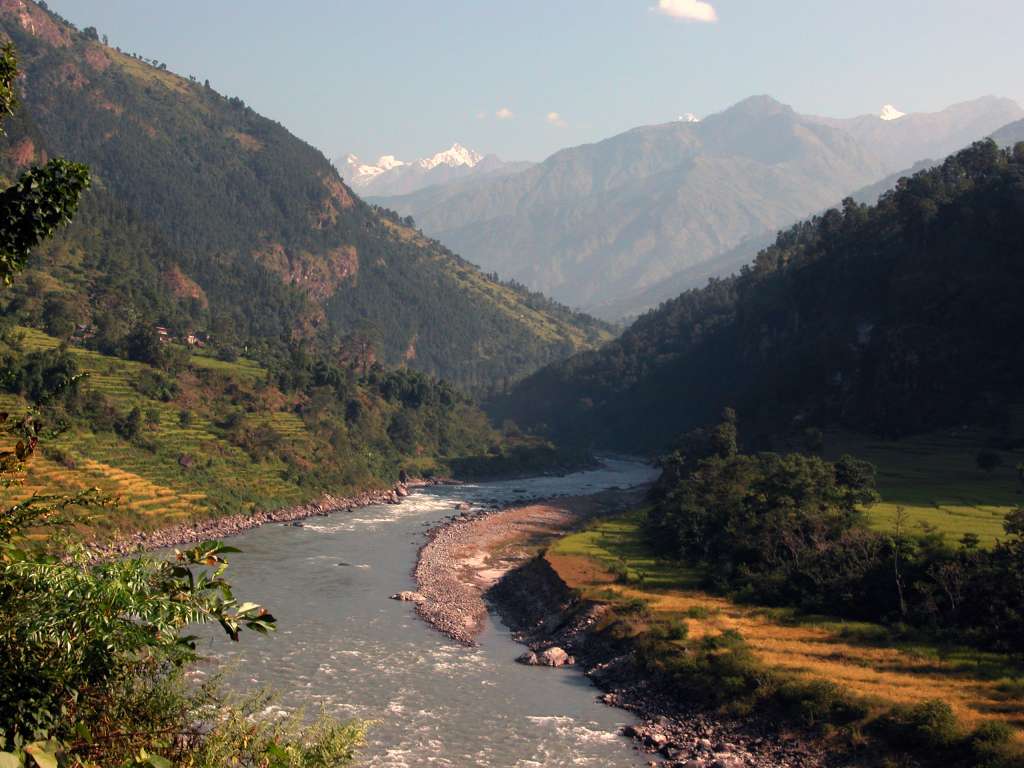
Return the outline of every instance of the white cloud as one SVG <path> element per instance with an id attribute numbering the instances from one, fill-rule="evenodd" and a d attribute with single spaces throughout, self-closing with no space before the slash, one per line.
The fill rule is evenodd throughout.
<path id="1" fill-rule="evenodd" d="M 496 111 L 495 115 L 498 119 L 505 120 L 512 118 L 514 115 L 510 109 L 506 107 L 502 107 Z"/>
<path id="2" fill-rule="evenodd" d="M 551 111 L 546 116 L 546 121 L 550 124 L 561 129 L 567 127 L 567 123 L 558 112 Z"/>
<path id="3" fill-rule="evenodd" d="M 718 18 L 715 8 L 712 4 L 703 0 L 659 0 L 658 5 L 650 10 L 677 19 L 702 22 L 716 22 Z"/>

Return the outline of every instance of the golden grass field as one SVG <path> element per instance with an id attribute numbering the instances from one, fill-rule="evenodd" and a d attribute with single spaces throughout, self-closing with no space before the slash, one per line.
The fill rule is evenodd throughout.
<path id="1" fill-rule="evenodd" d="M 603 521 L 585 531 L 562 538 L 548 549 L 547 559 L 568 585 L 595 599 L 642 599 L 657 619 L 686 621 L 691 639 L 731 629 L 738 630 L 761 661 L 767 666 L 803 677 L 829 680 L 848 692 L 884 705 L 911 704 L 937 699 L 948 702 L 964 725 L 973 727 L 985 720 L 1004 720 L 1019 730 L 1018 740 L 1024 743 L 1024 669 L 1005 656 L 960 648 L 947 648 L 889 641 L 884 629 L 875 625 L 796 616 L 792 613 L 737 604 L 698 590 L 694 573 L 679 565 L 656 559 L 649 551 L 641 532 L 643 510 Z M 615 577 L 625 567 L 629 571 L 627 584 Z"/>

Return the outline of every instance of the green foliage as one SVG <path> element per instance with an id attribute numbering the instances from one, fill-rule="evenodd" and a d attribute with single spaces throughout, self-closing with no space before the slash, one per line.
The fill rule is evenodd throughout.
<path id="1" fill-rule="evenodd" d="M 89 173 L 86 166 L 54 158 L 43 168 L 34 167 L 20 176 L 16 184 L 0 193 L 0 277 L 8 286 L 12 281 L 12 276 L 24 268 L 33 249 L 42 241 L 50 237 L 59 226 L 69 223 L 77 207 L 81 194 L 89 185 Z"/>
<path id="2" fill-rule="evenodd" d="M 3 133 L 2 121 L 14 115 L 17 103 L 16 82 L 18 75 L 18 66 L 16 53 L 13 44 L 7 43 L 0 50 L 0 133 Z"/>
<path id="3" fill-rule="evenodd" d="M 977 768 L 1019 768 L 1020 763 L 1019 756 L 1014 756 L 1012 747 L 1015 737 L 1015 731 L 1008 723 L 1000 721 L 987 721 L 979 726 L 969 737 L 970 750 L 974 758 Z"/>
<path id="4" fill-rule="evenodd" d="M 0 512 L 0 751 L 0 765 L 45 767 L 63 765 L 89 766 L 116 765 L 164 768 L 173 764 L 184 766 L 340 766 L 350 762 L 363 736 L 362 724 L 337 722 L 324 716 L 307 729 L 299 712 L 285 721 L 258 719 L 265 696 L 234 702 L 221 700 L 211 686 L 196 689 L 183 683 L 184 666 L 197 658 L 192 638 L 181 633 L 188 626 L 216 622 L 234 642 L 245 628 L 262 634 L 274 628 L 275 618 L 258 604 L 237 599 L 226 577 L 228 554 L 239 551 L 212 540 L 177 553 L 172 560 L 138 557 L 96 562 L 82 546 L 65 547 L 59 556 L 30 544 L 23 534 L 41 527 L 51 530 L 78 515 L 111 505 L 96 489 L 69 496 L 34 496 Z M 16 484 L 33 451 L 34 444 L 4 461 L 1 479 L 6 486 Z M 38 431 L 29 417 L 5 428 L 16 435 Z"/>
<path id="5" fill-rule="evenodd" d="M 86 166 L 56 158 L 43 167 L 34 167 L 22 174 L 15 184 L 0 192 L 0 277 L 6 287 L 11 284 L 13 276 L 24 268 L 33 249 L 53 234 L 58 227 L 70 223 L 82 194 L 89 187 L 89 174 Z M 17 100 L 15 87 L 19 71 L 13 43 L 7 42 L 0 50 L 0 122 L 13 116 Z"/>
<path id="6" fill-rule="evenodd" d="M 1024 627 L 1024 510 L 1008 515 L 1004 527 L 1007 538 L 990 549 L 979 549 L 976 538 L 964 537 L 958 548 L 950 547 L 936 531 L 909 532 L 901 512 L 891 533 L 871 529 L 863 509 L 877 500 L 874 467 L 846 455 L 834 463 L 801 454 L 717 454 L 702 429 L 681 442 L 684 446 L 665 462 L 666 470 L 656 489 L 657 502 L 648 515 L 649 542 L 665 554 L 700 567 L 705 585 L 745 600 L 870 621 L 909 624 L 932 633 L 1019 653 Z"/>
<path id="7" fill-rule="evenodd" d="M 911 707 L 897 708 L 883 721 L 883 726 L 890 732 L 891 736 L 908 747 L 935 751 L 948 748 L 963 737 L 961 728 L 949 704 L 940 700 L 930 700 Z"/>
<path id="8" fill-rule="evenodd" d="M 176 764 L 327 766 L 348 763 L 362 735 L 360 725 L 345 726 L 323 719 L 305 734 L 295 719 L 289 730 L 277 725 L 263 726 L 261 739 L 233 740 L 233 749 L 219 752 L 224 762 L 197 762 L 228 722 L 238 728 L 244 715 L 244 735 L 261 734 L 249 715 L 218 704 L 208 693 L 182 690 L 182 666 L 196 658 L 193 640 L 181 633 L 187 626 L 215 622 L 236 642 L 243 628 L 262 633 L 274 628 L 275 618 L 259 604 L 237 600 L 225 575 L 228 565 L 225 555 L 239 550 L 211 541 L 177 553 L 172 561 L 140 557 L 98 561 L 82 545 L 62 545 L 57 527 L 112 503 L 95 488 L 73 494 L 33 495 L 0 511 L 0 751 L 3 768 L 118 765 L 169 768 L 173 764 L 163 753 L 174 755 Z M 17 186 L 0 193 L 0 272 L 6 283 L 23 266 L 31 248 L 69 220 L 89 179 L 84 168 L 58 160 L 23 175 Z M 66 348 L 24 354 L 18 341 L 5 334 L 2 387 L 59 413 L 78 404 L 78 367 Z M 16 420 L 0 412 L 0 426 L 14 449 L 0 453 L 0 488 L 20 486 L 44 429 L 36 411 Z M 10 113 L 17 70 L 10 45 L 0 54 L 0 111 Z M 135 439 L 141 428 L 141 410 L 136 407 L 112 425 L 128 438 Z M 35 545 L 29 535 L 41 531 L 48 546 Z M 201 722 L 212 717 L 217 723 L 211 732 L 203 733 Z"/>
<path id="9" fill-rule="evenodd" d="M 775 703 L 790 717 L 808 727 L 819 726 L 825 724 L 840 725 L 864 719 L 870 713 L 863 702 L 855 701 L 830 680 L 788 680 L 779 685 L 774 694 Z"/>
<path id="10" fill-rule="evenodd" d="M 301 711 L 282 718 L 269 719 L 263 714 L 271 700 L 268 695 L 249 698 L 231 707 L 217 720 L 199 748 L 182 764 L 191 768 L 220 768 L 235 761 L 244 766 L 268 765 L 277 768 L 332 768 L 348 764 L 355 758 L 355 749 L 364 741 L 365 725 L 357 722 L 341 723 L 323 714 L 310 724 L 305 724 Z"/>

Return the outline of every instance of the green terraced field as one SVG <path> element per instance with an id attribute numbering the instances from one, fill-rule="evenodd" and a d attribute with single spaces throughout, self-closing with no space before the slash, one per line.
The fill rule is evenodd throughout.
<path id="1" fill-rule="evenodd" d="M 82 386 L 97 389 L 123 414 L 135 407 L 159 413 L 159 424 L 144 426 L 145 446 L 129 443 L 112 434 L 78 431 L 44 441 L 43 455 L 35 458 L 23 486 L 4 493 L 11 500 L 38 493 L 98 487 L 121 501 L 114 510 L 95 520 L 93 526 L 99 531 L 127 528 L 150 529 L 169 522 L 200 518 L 249 509 L 293 504 L 311 494 L 284 477 L 285 464 L 274 458 L 256 462 L 245 451 L 227 441 L 208 419 L 195 412 L 186 426 L 179 423 L 180 405 L 147 398 L 133 384 L 148 366 L 78 348 L 70 348 L 83 372 L 89 375 Z M 291 411 L 253 415 L 249 421 L 254 426 L 269 425 L 286 441 L 302 446 L 311 439 L 301 418 Z M 192 365 L 256 382 L 266 378 L 265 370 L 247 359 L 231 363 L 204 357 L 192 357 Z M 53 349 L 60 342 L 36 329 L 21 329 L 25 350 Z M 13 395 L 0 395 L 0 408 L 15 414 L 27 404 Z M 186 469 L 181 463 L 182 457 L 192 465 Z"/>
<path id="2" fill-rule="evenodd" d="M 922 523 L 934 526 L 952 540 L 956 540 L 966 533 L 974 533 L 987 545 L 1003 535 L 1002 523 L 1007 513 L 1024 502 L 1015 466 L 1024 462 L 1024 450 L 999 452 L 1004 465 L 989 473 L 979 470 L 975 460 L 978 451 L 986 445 L 991 433 L 978 429 L 958 429 L 896 441 L 883 441 L 845 434 L 826 435 L 826 456 L 834 459 L 845 452 L 870 461 L 878 467 L 878 485 L 883 501 L 872 508 L 870 513 L 874 526 L 880 530 L 893 530 L 898 508 L 905 508 L 907 522 L 919 530 Z"/>

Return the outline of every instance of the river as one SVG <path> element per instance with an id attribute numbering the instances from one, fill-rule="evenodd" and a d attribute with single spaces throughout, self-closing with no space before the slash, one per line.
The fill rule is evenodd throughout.
<path id="1" fill-rule="evenodd" d="M 322 706 L 338 717 L 374 720 L 359 764 L 376 768 L 431 766 L 514 768 L 569 766 L 634 767 L 647 763 L 618 732 L 632 718 L 628 713 L 597 703 L 595 690 L 577 669 L 527 668 L 512 661 L 523 650 L 493 616 L 476 649 L 458 646 L 418 620 L 411 604 L 388 600 L 390 594 L 414 587 L 410 573 L 427 528 L 452 514 L 458 502 L 489 507 L 557 495 L 575 495 L 650 481 L 654 470 L 638 462 L 610 459 L 602 469 L 563 476 L 470 485 L 430 487 L 414 493 L 399 505 L 376 506 L 307 520 L 302 527 L 268 525 L 233 538 L 230 543 L 244 551 L 231 557 L 230 575 L 238 596 L 265 604 L 278 619 L 278 631 L 265 637 L 249 633 L 236 645 L 206 631 L 199 650 L 211 660 L 196 671 L 200 676 L 215 668 L 225 670 L 228 685 L 244 688 L 268 686 L 281 693 L 282 707 L 304 707 L 313 714 Z"/>

